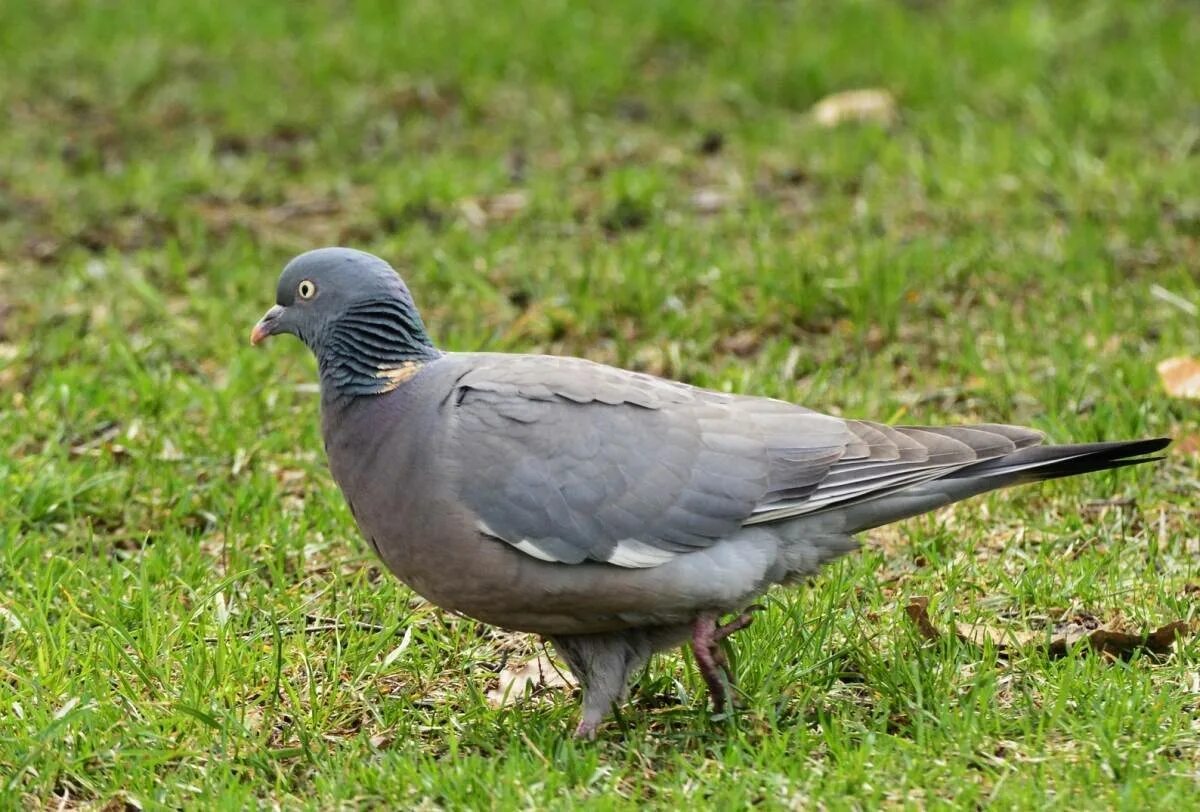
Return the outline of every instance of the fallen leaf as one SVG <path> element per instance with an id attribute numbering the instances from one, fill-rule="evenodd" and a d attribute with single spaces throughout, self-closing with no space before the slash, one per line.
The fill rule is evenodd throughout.
<path id="1" fill-rule="evenodd" d="M 137 812 L 143 809 L 141 802 L 135 797 L 124 792 L 119 792 L 111 798 L 100 808 L 100 812 Z"/>
<path id="2" fill-rule="evenodd" d="M 1185 455 L 1195 455 L 1200 454 L 1200 434 L 1187 434 L 1179 437 L 1173 445 L 1175 453 Z"/>
<path id="3" fill-rule="evenodd" d="M 823 127 L 834 127 L 847 122 L 869 122 L 883 124 L 891 124 L 897 118 L 897 107 L 895 99 L 889 91 L 875 88 L 844 91 L 830 95 L 817 102 L 811 110 L 814 120 Z"/>
<path id="4" fill-rule="evenodd" d="M 481 228 L 492 222 L 504 222 L 510 220 L 524 210 L 530 201 L 527 191 L 515 190 L 490 197 L 474 198 L 467 198 L 458 202 L 458 207 L 463 216 L 472 227 Z"/>
<path id="5" fill-rule="evenodd" d="M 729 206 L 732 200 L 730 195 L 718 189 L 710 188 L 703 188 L 698 190 L 692 195 L 691 204 L 696 211 L 702 214 L 712 214 L 720 212 Z"/>
<path id="6" fill-rule="evenodd" d="M 516 702 L 524 696 L 529 688 L 536 692 L 546 689 L 569 688 L 578 684 L 568 670 L 556 664 L 543 654 L 533 659 L 517 665 L 507 667 L 500 672 L 498 686 L 487 694 L 489 705 L 494 708 L 499 708 Z"/>
<path id="7" fill-rule="evenodd" d="M 989 643 L 995 647 L 997 651 L 1003 652 L 1016 648 L 1022 648 L 1044 638 L 1044 634 L 1031 631 L 1001 628 L 978 623 L 972 624 L 957 622 L 955 626 L 956 636 L 960 639 L 980 647 Z"/>
<path id="8" fill-rule="evenodd" d="M 85 455 L 98 455 L 101 448 L 107 445 L 111 448 L 112 441 L 120 434 L 121 426 L 115 422 L 110 421 L 102 424 L 85 438 L 78 439 L 69 446 L 69 454 L 72 459 Z"/>
<path id="9" fill-rule="evenodd" d="M 523 211 L 528 206 L 529 196 L 525 191 L 514 191 L 498 195 L 487 200 L 486 210 L 490 219 L 495 220 L 507 220 Z"/>
<path id="10" fill-rule="evenodd" d="M 1160 362 L 1156 368 L 1167 394 L 1173 397 L 1200 399 L 1200 360 L 1187 357 L 1174 357 Z"/>
<path id="11" fill-rule="evenodd" d="M 79 697 L 71 697 L 55 711 L 52 718 L 55 720 L 60 720 L 69 714 L 74 708 L 78 706 L 81 701 Z"/>
<path id="12" fill-rule="evenodd" d="M 1161 655 L 1168 654 L 1175 640 L 1190 633 L 1190 625 L 1184 621 L 1175 621 L 1148 633 L 1129 633 L 1103 628 L 1094 628 L 1087 618 L 1084 622 L 1069 625 L 1047 642 L 1043 634 L 1029 631 L 998 628 L 982 624 L 955 623 L 954 634 L 961 641 L 979 647 L 991 642 L 999 653 L 1007 654 L 1016 650 L 1028 650 L 1037 645 L 1052 659 L 1066 656 L 1083 640 L 1091 649 L 1108 657 L 1126 659 L 1139 652 Z M 928 640 L 940 640 L 944 635 L 933 623 L 928 614 L 929 599 L 925 597 L 913 597 L 904 610 L 921 635 Z"/>
<path id="13" fill-rule="evenodd" d="M 394 734 L 390 730 L 389 732 L 372 735 L 369 740 L 371 747 L 378 749 L 385 749 L 392 744 L 395 738 Z"/>
<path id="14" fill-rule="evenodd" d="M 408 626 L 405 631 L 400 644 L 386 655 L 383 661 L 382 668 L 386 669 L 392 665 L 403 653 L 410 644 L 412 639 L 412 626 Z"/>
<path id="15" fill-rule="evenodd" d="M 241 472 L 245 469 L 249 459 L 249 455 L 245 448 L 239 447 L 236 450 L 234 460 L 231 469 L 231 476 L 235 478 L 239 476 Z"/>
<path id="16" fill-rule="evenodd" d="M 906 607 L 906 613 L 917 628 L 918 632 L 928 640 L 939 640 L 942 635 L 932 623 L 928 614 L 929 599 L 925 597 L 913 597 Z"/>
<path id="17" fill-rule="evenodd" d="M 759 331 L 751 329 L 744 329 L 733 334 L 722 338 L 718 341 L 717 346 L 722 352 L 728 352 L 740 357 L 748 357 L 753 355 L 762 347 L 763 337 Z"/>
<path id="18" fill-rule="evenodd" d="M 22 624 L 18 616 L 6 607 L 0 605 L 0 620 L 4 621 L 3 625 L 14 631 L 18 631 L 22 629 Z"/>
<path id="19" fill-rule="evenodd" d="M 1066 634 L 1051 641 L 1047 650 L 1050 657 L 1065 657 L 1076 644 L 1085 639 L 1093 650 L 1114 658 L 1127 659 L 1137 652 L 1142 651 L 1157 655 L 1164 655 L 1169 653 L 1176 639 L 1184 636 L 1190 632 L 1189 624 L 1183 621 L 1177 621 L 1167 624 L 1150 633 L 1137 634 L 1114 631 L 1102 628 L 1080 634 Z"/>
<path id="20" fill-rule="evenodd" d="M 307 474 L 305 470 L 301 469 L 296 469 L 280 468 L 275 471 L 275 477 L 283 493 L 287 494 L 296 495 L 304 494 L 308 489 L 305 483 Z"/>

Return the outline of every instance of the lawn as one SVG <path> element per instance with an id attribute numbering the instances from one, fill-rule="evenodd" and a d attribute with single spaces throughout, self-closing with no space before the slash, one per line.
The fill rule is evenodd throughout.
<path id="1" fill-rule="evenodd" d="M 0 808 L 352 807 L 633 808 L 642 806 L 1195 808 L 1200 792 L 1200 642 L 1188 636 L 1167 656 L 1112 659 L 1078 648 L 1054 658 L 1036 641 L 1013 650 L 921 634 L 904 610 L 923 595 L 939 629 L 962 623 L 1049 637 L 1070 624 L 1136 630 L 1200 620 L 1199 403 L 1166 395 L 1156 362 L 1200 352 L 1200 16 L 1191 2 L 744 2 L 513 2 L 127 3 L 8 0 L 0 5 L 0 670 Z M 593 744 L 570 739 L 578 698 L 547 686 L 502 709 L 487 700 L 502 670 L 538 654 L 538 641 L 440 613 L 383 572 L 358 534 L 323 462 L 311 357 L 291 339 L 251 349 L 247 331 L 273 300 L 277 272 L 294 253 L 324 244 L 348 244 L 383 255 L 407 278 L 435 338 L 446 349 L 576 354 L 720 389 L 786 398 L 834 413 L 901 423 L 1001 421 L 1035 425 L 1060 442 L 1172 434 L 1179 440 L 1161 464 L 1005 492 L 865 535 L 863 548 L 802 588 L 770 593 L 767 612 L 733 642 L 745 707 L 731 719 L 712 718 L 691 656 L 658 656 L 637 682 L 632 702 Z M 879 87 L 896 99 L 892 120 L 823 127 L 809 111 L 825 95 Z"/>

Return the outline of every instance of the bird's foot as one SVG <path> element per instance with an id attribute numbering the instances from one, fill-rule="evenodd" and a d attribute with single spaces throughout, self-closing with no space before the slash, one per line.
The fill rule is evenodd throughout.
<path id="1" fill-rule="evenodd" d="M 596 738 L 599 724 L 595 721 L 585 719 L 580 721 L 574 733 L 574 737 L 578 740 L 583 741 L 592 741 Z"/>
<path id="2" fill-rule="evenodd" d="M 753 613 L 760 611 L 764 611 L 765 607 L 759 604 L 751 604 L 740 614 L 735 618 L 729 622 L 721 625 L 717 625 L 714 630 L 714 638 L 716 642 L 722 641 L 729 637 L 733 634 L 749 626 L 754 621 Z"/>

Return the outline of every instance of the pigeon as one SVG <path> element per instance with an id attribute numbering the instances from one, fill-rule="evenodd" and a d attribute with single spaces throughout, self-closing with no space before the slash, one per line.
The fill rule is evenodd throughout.
<path id="1" fill-rule="evenodd" d="M 361 251 L 333 246 L 303 253 L 287 263 L 278 281 L 275 304 L 252 329 L 251 344 L 284 332 L 298 337 L 315 355 L 319 369 L 321 425 L 329 466 L 361 533 L 388 569 L 421 596 L 446 610 L 503 628 L 540 635 L 552 644 L 582 687 L 582 713 L 575 735 L 592 739 L 608 713 L 626 699 L 630 680 L 654 653 L 689 643 L 717 713 L 728 707 L 733 679 L 722 641 L 751 622 L 756 600 L 772 586 L 794 584 L 857 547 L 854 535 L 999 488 L 1149 462 L 1170 442 L 1166 438 L 1044 446 L 1042 432 L 1012 425 L 902 426 L 831 416 L 781 400 L 722 393 L 572 357 L 443 351 L 434 345 L 405 283 L 385 260 Z"/>

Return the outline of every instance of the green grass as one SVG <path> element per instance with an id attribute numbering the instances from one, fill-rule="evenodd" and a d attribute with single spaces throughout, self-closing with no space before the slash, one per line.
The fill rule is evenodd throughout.
<path id="1" fill-rule="evenodd" d="M 1200 790 L 1200 644 L 1188 638 L 1165 660 L 1048 659 L 1032 648 L 1010 659 L 954 641 L 924 642 L 903 617 L 910 596 L 931 595 L 933 619 L 1037 629 L 1086 614 L 1134 629 L 1193 619 L 1200 572 L 1195 404 L 1163 395 L 1154 363 L 1199 351 L 1198 319 L 1154 294 L 1155 285 L 1200 305 L 1200 19 L 1191 3 L 746 2 L 466 3 L 87 3 L 8 0 L 0 11 L 0 583 L 0 808 L 246 806 L 663 806 L 1192 808 Z M 864 548 L 801 589 L 772 593 L 769 611 L 734 643 L 746 707 L 733 721 L 710 720 L 697 671 L 685 656 L 659 656 L 638 683 L 634 700 L 594 745 L 569 740 L 576 698 L 561 691 L 494 711 L 485 699 L 503 662 L 532 654 L 536 642 L 439 613 L 382 572 L 358 537 L 321 457 L 312 361 L 295 341 L 250 349 L 247 330 L 273 299 L 277 271 L 294 252 L 336 242 L 383 254 L 404 274 L 444 348 L 572 353 L 725 389 L 789 398 L 827 411 L 899 422 L 1006 421 L 1037 425 L 1060 441 L 1165 434 L 1194 438 L 1162 464 L 996 495 L 867 536 Z M 805 112 L 826 93 L 867 85 L 890 89 L 901 108 L 896 124 L 819 128 Z"/>

